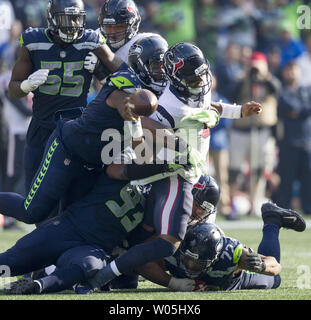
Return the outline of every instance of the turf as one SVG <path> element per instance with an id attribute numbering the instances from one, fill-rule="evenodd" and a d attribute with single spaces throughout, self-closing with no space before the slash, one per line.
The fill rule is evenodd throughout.
<path id="1" fill-rule="evenodd" d="M 0 294 L 0 300 L 117 300 L 121 301 L 134 300 L 196 300 L 194 301 L 203 300 L 311 300 L 311 252 L 310 248 L 311 240 L 311 219 L 307 220 L 307 229 L 302 233 L 298 233 L 291 230 L 281 230 L 280 235 L 282 273 L 281 271 L 282 282 L 280 288 L 273 290 L 249 290 L 226 292 L 193 292 L 189 293 L 175 292 L 170 292 L 165 288 L 155 285 L 148 281 L 140 281 L 139 286 L 137 290 L 113 290 L 108 293 L 99 293 L 84 296 L 80 295 L 76 295 L 71 291 L 65 291 L 60 294 L 17 296 L 12 296 Z M 219 223 L 227 235 L 238 239 L 250 247 L 256 249 L 261 239 L 261 221 L 257 219 L 248 220 L 244 221 L 225 223 Z M 26 232 L 20 231 L 0 231 L 0 250 L 2 252 L 12 246 Z"/>

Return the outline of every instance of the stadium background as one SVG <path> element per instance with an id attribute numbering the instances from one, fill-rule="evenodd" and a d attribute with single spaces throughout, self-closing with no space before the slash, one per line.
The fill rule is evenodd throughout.
<path id="1" fill-rule="evenodd" d="M 284 118 L 278 112 L 281 107 L 279 101 L 288 84 L 283 72 L 288 65 L 296 64 L 302 71 L 296 82 L 311 89 L 311 43 L 310 14 L 307 18 L 305 28 L 299 28 L 297 23 L 301 17 L 299 9 L 308 7 L 310 12 L 311 1 L 267 0 L 136 0 L 142 17 L 140 31 L 159 33 L 165 37 L 170 45 L 183 41 L 193 42 L 199 46 L 209 60 L 217 85 L 214 96 L 230 102 L 243 103 L 250 100 L 260 101 L 267 112 L 258 122 L 253 120 L 242 125 L 239 121 L 221 120 L 219 127 L 211 132 L 212 137 L 209 162 L 211 174 L 218 180 L 222 191 L 222 196 L 218 214 L 219 222 L 227 233 L 256 248 L 260 235 L 261 221 L 259 217 L 261 204 L 269 198 L 281 204 L 289 199 L 283 199 L 280 190 L 281 181 L 287 182 L 287 176 L 281 176 L 279 170 L 280 156 L 294 167 L 299 165 L 291 155 L 279 152 L 281 143 L 290 144 L 292 139 L 284 134 Z M 22 31 L 29 27 L 46 27 L 45 11 L 47 0 L 0 0 L 0 191 L 9 191 L 23 193 L 22 153 L 29 116 L 25 110 L 17 120 L 12 118 L 13 111 L 6 104 L 4 96 L 10 73 L 15 62 L 19 46 L 18 40 Z M 304 291 L 297 289 L 298 267 L 302 265 L 309 267 L 309 290 L 311 261 L 309 246 L 311 239 L 310 225 L 311 205 L 311 189 L 307 191 L 310 195 L 310 203 L 303 210 L 300 199 L 302 186 L 301 177 L 297 176 L 293 181 L 289 206 L 301 212 L 308 222 L 306 232 L 295 239 L 291 239 L 289 230 L 281 239 L 282 250 L 284 240 L 285 264 L 290 266 L 284 272 L 287 278 L 281 295 L 278 289 L 274 294 L 279 298 L 311 299 L 310 290 Z M 249 81 L 251 67 L 254 60 L 262 62 L 268 66 L 267 81 L 277 80 L 281 86 L 278 91 L 261 94 L 254 87 L 248 91 L 242 90 Z M 21 235 L 30 230 L 27 226 L 2 217 L 0 225 L 5 230 L 0 234 L 2 251 L 12 245 Z M 97 17 L 103 1 L 97 0 L 85 0 L 87 16 L 87 28 L 98 28 Z M 237 149 L 237 134 L 242 131 L 248 133 L 252 147 L 247 154 L 247 158 L 241 162 L 241 175 L 233 165 L 240 150 L 246 146 L 247 141 L 240 142 Z M 311 121 L 309 121 L 309 130 L 306 136 L 300 137 L 305 147 L 311 149 Z M 95 95 L 99 87 L 95 80 L 88 97 L 90 101 Z M 24 102 L 31 111 L 31 95 Z M 259 139 L 263 131 L 268 134 L 263 142 Z M 17 153 L 15 164 L 12 149 Z M 187 294 L 179 299 L 190 299 Z M 253 235 L 253 230 L 257 230 L 258 237 Z M 154 299 L 162 299 L 158 295 Z M 265 157 L 259 157 L 263 152 Z"/>

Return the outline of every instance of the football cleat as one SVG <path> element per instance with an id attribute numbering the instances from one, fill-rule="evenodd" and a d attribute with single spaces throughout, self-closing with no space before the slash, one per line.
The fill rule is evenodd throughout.
<path id="1" fill-rule="evenodd" d="M 39 294 L 41 290 L 41 286 L 39 282 L 34 280 L 30 278 L 22 278 L 12 283 L 11 284 L 9 289 L 4 289 L 4 293 L 7 294 L 15 295 L 30 294 Z"/>
<path id="2" fill-rule="evenodd" d="M 304 219 L 296 212 L 294 210 L 282 208 L 271 202 L 268 202 L 263 204 L 261 208 L 262 214 L 262 216 L 264 223 L 269 223 L 269 220 L 278 221 L 279 221 L 279 226 L 287 229 L 291 229 L 300 232 L 304 231 L 306 227 L 306 223 Z"/>

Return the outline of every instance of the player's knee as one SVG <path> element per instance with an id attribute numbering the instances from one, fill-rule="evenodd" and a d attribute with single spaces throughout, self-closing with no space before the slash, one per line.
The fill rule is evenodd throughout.
<path id="1" fill-rule="evenodd" d="M 272 287 L 272 289 L 275 289 L 279 287 L 281 283 L 281 279 L 280 275 L 276 275 L 275 277 L 274 275 L 274 283 Z"/>
<path id="2" fill-rule="evenodd" d="M 91 278 L 96 274 L 96 272 L 100 270 L 107 265 L 107 264 L 106 260 L 97 257 L 91 256 L 89 256 L 77 263 L 81 268 L 83 272 L 86 279 Z"/>
<path id="3" fill-rule="evenodd" d="M 164 257 L 168 257 L 174 254 L 176 251 L 178 247 L 175 246 L 175 244 L 161 237 L 160 237 L 155 240 L 157 249 L 157 251 L 164 259 Z"/>

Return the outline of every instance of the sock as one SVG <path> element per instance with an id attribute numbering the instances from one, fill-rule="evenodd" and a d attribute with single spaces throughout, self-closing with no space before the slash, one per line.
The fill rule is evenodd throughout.
<path id="1" fill-rule="evenodd" d="M 279 228 L 277 225 L 273 224 L 265 224 L 263 227 L 263 236 L 258 248 L 258 253 L 262 254 L 266 256 L 271 256 L 275 257 L 278 262 L 280 262 L 280 253 L 279 232 Z"/>
<path id="2" fill-rule="evenodd" d="M 272 224 L 278 226 L 280 228 L 282 223 L 280 217 L 278 215 L 272 214 L 271 216 L 267 215 L 264 220 L 264 224 Z"/>
<path id="3" fill-rule="evenodd" d="M 48 276 L 36 280 L 39 281 L 42 289 L 41 292 L 46 293 L 58 292 L 63 290 L 70 289 L 74 284 L 83 282 L 85 280 L 85 276 L 82 268 L 77 265 L 72 265 L 68 267 L 56 269 L 53 273 Z"/>

